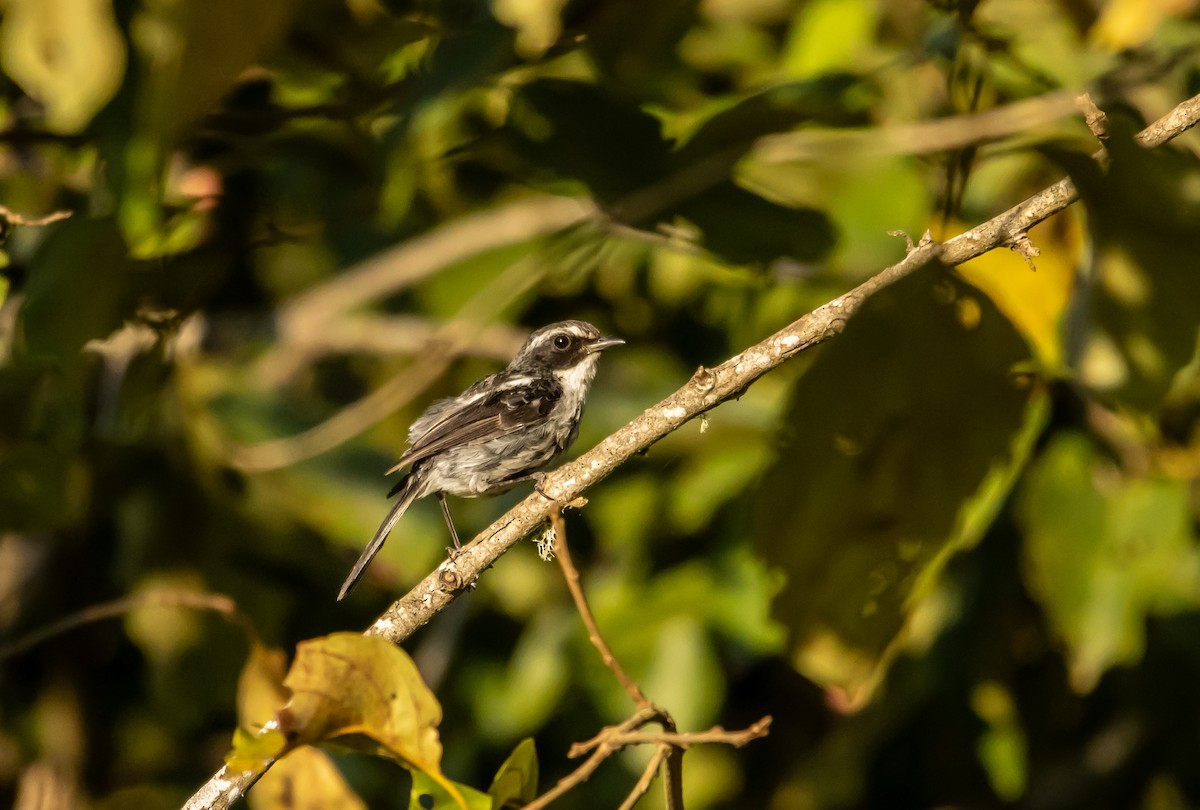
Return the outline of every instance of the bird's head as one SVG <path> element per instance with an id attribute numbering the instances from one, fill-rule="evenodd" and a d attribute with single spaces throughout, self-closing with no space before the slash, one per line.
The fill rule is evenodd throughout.
<path id="1" fill-rule="evenodd" d="M 568 320 L 545 326 L 532 333 L 514 358 L 509 368 L 567 373 L 579 369 L 593 372 L 599 353 L 608 348 L 625 343 L 622 339 L 605 336 L 592 324 L 577 320 Z"/>

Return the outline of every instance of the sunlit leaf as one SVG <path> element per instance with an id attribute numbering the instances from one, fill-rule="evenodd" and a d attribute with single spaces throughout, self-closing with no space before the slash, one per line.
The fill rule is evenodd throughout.
<path id="1" fill-rule="evenodd" d="M 491 4 L 495 17 L 501 22 L 515 29 L 517 33 L 515 44 L 519 54 L 528 58 L 539 56 L 555 43 L 561 32 L 562 23 L 560 17 L 561 12 L 565 4 L 565 0 L 492 0 Z"/>
<path id="2" fill-rule="evenodd" d="M 1088 33 L 1093 42 L 1113 52 L 1134 48 L 1143 45 L 1163 22 L 1173 16 L 1183 16 L 1197 8 L 1195 0 L 1113 0 L 1103 6 L 1099 18 Z"/>
<path id="3" fill-rule="evenodd" d="M 533 738 L 526 738 L 520 742 L 498 770 L 488 791 L 493 801 L 492 806 L 493 810 L 505 810 L 521 807 L 534 799 L 538 791 L 538 762 L 535 744 Z"/>
<path id="4" fill-rule="evenodd" d="M 448 808 L 463 808 L 463 810 L 492 810 L 496 807 L 490 794 L 479 791 L 467 785 L 445 781 L 439 782 L 427 774 L 420 771 L 414 771 L 409 803 L 409 810 L 448 810 Z"/>
<path id="5" fill-rule="evenodd" d="M 383 640 L 354 633 L 340 633 L 298 644 L 296 657 L 283 682 L 292 697 L 276 714 L 275 729 L 266 734 L 239 733 L 227 762 L 242 769 L 261 769 L 267 762 L 300 746 L 336 740 L 346 745 L 363 738 L 372 742 L 366 748 L 394 759 L 415 772 L 423 772 L 447 791 L 458 807 L 467 807 L 455 787 L 439 771 L 442 751 L 436 727 L 441 718 L 441 707 L 423 682 L 412 661 L 402 650 Z"/>
<path id="6" fill-rule="evenodd" d="M 187 215 L 168 217 L 162 207 L 164 174 L 169 154 L 186 128 L 214 108 L 246 68 L 255 63 L 278 41 L 292 12 L 293 0 L 269 0 L 248 4 L 235 0 L 150 0 L 139 11 L 132 23 L 132 38 L 143 65 L 132 135 L 124 144 L 117 174 L 123 182 L 124 192 L 118 217 L 134 254 L 145 258 L 180 252 L 197 244 L 203 225 L 202 218 Z"/>
<path id="7" fill-rule="evenodd" d="M 865 52 L 869 53 L 879 10 L 874 5 L 853 0 L 818 0 L 806 4 L 797 15 L 782 56 L 783 68 L 791 76 L 808 77 L 836 70 L 847 70 L 857 67 L 859 57 Z"/>
<path id="8" fill-rule="evenodd" d="M 712 638 L 699 618 L 680 614 L 666 621 L 654 623 L 657 633 L 652 654 L 638 682 L 650 696 L 670 695 L 672 703 L 671 713 L 682 728 L 701 728 L 713 723 L 720 707 L 719 696 L 724 692 L 725 674 L 721 669 Z"/>
<path id="9" fill-rule="evenodd" d="M 1026 340 L 1035 356 L 1046 369 L 1060 370 L 1064 361 L 1063 320 L 1076 279 L 1076 269 L 1084 247 L 1079 218 L 1068 211 L 1052 220 L 1031 230 L 1030 237 L 1041 253 L 1035 258 L 1036 270 L 1013 250 L 993 250 L 957 268 L 957 272 L 988 295 Z"/>
<path id="10" fill-rule="evenodd" d="M 253 810 L 355 810 L 366 810 L 367 806 L 348 786 L 337 767 L 327 754 L 312 746 L 302 746 L 290 752 L 275 764 L 256 784 L 248 796 L 248 802 Z"/>
<path id="11" fill-rule="evenodd" d="M 44 104 L 47 129 L 62 133 L 81 131 L 117 91 L 125 71 L 126 45 L 114 18 L 111 0 L 8 0 L 4 8 L 3 24 L 0 28 L 0 59 L 6 72 L 31 96 Z"/>
<path id="12" fill-rule="evenodd" d="M 193 572 L 183 572 L 175 574 L 161 574 L 139 583 L 134 595 L 151 599 L 150 603 L 137 607 L 125 616 L 126 633 L 150 660 L 162 664 L 176 660 L 187 650 L 195 646 L 201 640 L 201 614 L 193 608 L 153 603 L 157 596 L 169 600 L 172 592 L 200 592 L 204 584 Z"/>
<path id="13" fill-rule="evenodd" d="M 288 694 L 283 684 L 287 668 L 286 656 L 282 650 L 254 644 L 239 677 L 237 695 L 239 724 L 244 728 L 259 728 L 275 717 L 277 711 L 287 703 Z"/>
<path id="14" fill-rule="evenodd" d="M 1065 434 L 1052 443 L 1031 468 L 1021 492 L 1019 515 L 1026 535 L 1025 573 L 1029 586 L 1047 611 L 1051 623 L 1067 647 L 1073 686 L 1080 691 L 1090 690 L 1109 667 L 1139 661 L 1145 646 L 1144 627 L 1148 615 L 1167 615 L 1200 605 L 1200 554 L 1193 529 L 1187 482 L 1164 479 L 1127 477 L 1083 435 Z"/>
<path id="15" fill-rule="evenodd" d="M 985 682 L 976 686 L 971 697 L 972 706 L 979 717 L 987 726 L 978 743 L 979 757 L 998 796 L 1006 801 L 1016 801 L 1024 792 L 1027 784 L 1028 754 L 1026 738 L 1011 694 L 998 682 Z"/>
<path id="16" fill-rule="evenodd" d="M 560 705 L 570 681 L 571 671 L 571 657 L 566 643 L 572 631 L 578 627 L 578 616 L 571 611 L 541 611 L 534 615 L 508 656 L 506 665 L 481 672 L 471 698 L 475 701 L 480 733 L 497 740 L 511 740 L 513 736 L 530 733 L 547 720 Z"/>

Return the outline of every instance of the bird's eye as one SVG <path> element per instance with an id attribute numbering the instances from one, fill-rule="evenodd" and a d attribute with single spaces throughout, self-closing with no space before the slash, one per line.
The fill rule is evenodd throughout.
<path id="1" fill-rule="evenodd" d="M 570 336 L 565 334 L 558 334 L 553 340 L 553 345 L 555 349 L 562 351 L 568 349 L 570 346 L 572 341 Z"/>

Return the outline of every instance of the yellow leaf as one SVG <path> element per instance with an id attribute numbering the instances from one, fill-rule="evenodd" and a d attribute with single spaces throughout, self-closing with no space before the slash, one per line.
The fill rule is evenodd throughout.
<path id="1" fill-rule="evenodd" d="M 1082 230 L 1078 216 L 1066 211 L 1030 231 L 1030 240 L 1041 252 L 1034 260 L 1036 270 L 1032 270 L 1022 256 L 1012 250 L 996 249 L 958 267 L 958 274 L 989 297 L 1020 333 L 1043 366 L 1053 371 L 1063 366 L 1063 349 L 1060 326 L 1070 295 L 1083 244 Z"/>
<path id="2" fill-rule="evenodd" d="M 1104 6 L 1100 17 L 1090 31 L 1090 37 L 1094 43 L 1110 51 L 1115 52 L 1142 45 L 1152 36 L 1163 21 L 1172 16 L 1181 16 L 1194 10 L 1197 4 L 1196 0 L 1113 0 Z"/>
<path id="3" fill-rule="evenodd" d="M 80 132 L 117 91 L 125 69 L 126 45 L 113 17 L 111 0 L 7 0 L 0 38 L 0 60 L 4 69 L 23 90 L 43 104 L 47 129 L 61 133 Z"/>
<path id="4" fill-rule="evenodd" d="M 346 784 L 337 768 L 324 752 L 309 746 L 303 746 L 288 754 L 263 776 L 248 796 L 249 803 L 254 810 L 366 810 L 366 805 Z"/>
<path id="5" fill-rule="evenodd" d="M 440 773 L 441 747 L 437 726 L 441 719 L 441 706 L 421 678 L 414 663 L 400 648 L 380 639 L 353 633 L 339 633 L 298 644 L 296 659 L 283 683 L 293 696 L 278 715 L 279 728 L 292 744 L 316 743 L 353 735 L 366 736 L 403 765 L 423 771 L 446 789 L 465 810 L 465 802 L 455 787 Z"/>
<path id="6" fill-rule="evenodd" d="M 286 656 L 282 650 L 255 644 L 239 677 L 237 699 L 239 723 L 242 728 L 260 728 L 274 718 L 276 714 L 287 702 L 288 694 L 283 684 L 286 670 Z"/>
<path id="7" fill-rule="evenodd" d="M 341 633 L 299 643 L 295 660 L 284 677 L 282 652 L 256 646 L 239 680 L 238 704 L 241 724 L 226 762 L 231 771 L 260 771 L 275 762 L 256 788 L 256 807 L 320 807 L 357 808 L 362 806 L 324 754 L 308 746 L 336 739 L 347 744 L 354 735 L 368 738 L 378 746 L 372 750 L 398 760 L 402 765 L 425 773 L 466 810 L 460 790 L 440 773 L 441 746 L 437 731 L 442 709 L 405 652 L 383 640 L 354 633 Z M 305 796 L 308 805 L 287 804 Z"/>
<path id="8" fill-rule="evenodd" d="M 507 26 L 517 30 L 515 45 L 518 53 L 527 58 L 533 58 L 541 55 L 556 42 L 561 33 L 561 12 L 565 4 L 564 0 L 492 0 L 492 11 L 498 21 Z"/>

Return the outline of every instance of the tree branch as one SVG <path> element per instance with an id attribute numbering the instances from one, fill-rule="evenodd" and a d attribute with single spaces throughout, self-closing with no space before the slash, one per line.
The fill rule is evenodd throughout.
<path id="1" fill-rule="evenodd" d="M 554 552 L 575 605 L 588 632 L 589 640 L 598 651 L 605 666 L 611 670 L 618 681 L 639 709 L 652 708 L 652 703 L 646 697 L 638 685 L 626 672 L 605 641 L 591 611 L 580 582 L 580 575 L 571 558 L 566 536 L 565 522 L 561 509 L 555 506 L 549 514 L 555 537 Z"/>
<path id="2" fill-rule="evenodd" d="M 684 386 L 581 456 L 547 475 L 539 491 L 529 496 L 468 544 L 453 562 L 447 560 L 395 603 L 365 632 L 399 644 L 434 617 L 500 556 L 545 521 L 555 504 L 568 504 L 631 457 L 643 451 L 690 420 L 744 391 L 754 381 L 800 352 L 841 332 L 847 321 L 868 297 L 936 259 L 955 266 L 997 247 L 1012 245 L 1032 226 L 1061 211 L 1078 198 L 1070 179 L 1064 179 L 994 218 L 942 244 L 918 244 L 902 260 L 712 369 L 700 368 Z M 222 810 L 229 807 L 259 775 L 253 772 L 229 774 L 223 767 L 185 805 L 186 810 Z M 1200 94 L 1184 102 L 1139 134 L 1138 141 L 1147 148 L 1163 144 L 1195 125 L 1200 118 Z"/>

